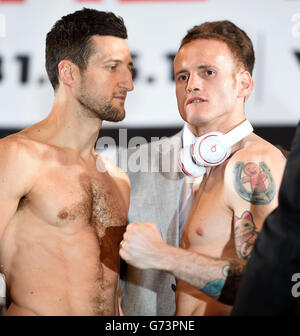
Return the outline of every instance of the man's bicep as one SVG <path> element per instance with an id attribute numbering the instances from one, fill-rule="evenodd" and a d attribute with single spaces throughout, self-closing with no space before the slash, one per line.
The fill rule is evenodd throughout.
<path id="1" fill-rule="evenodd" d="M 1 242 L 2 235 L 6 227 L 9 223 L 13 217 L 17 209 L 19 201 L 19 199 L 8 196 L 4 198 L 1 192 L 0 197 L 0 211 L 1 215 L 0 224 L 0 240 Z"/>
<path id="2" fill-rule="evenodd" d="M 270 166 L 270 163 L 261 160 L 245 161 L 236 161 L 233 168 L 233 183 L 234 191 L 238 197 L 246 202 L 251 205 L 266 205 L 271 204 L 274 200 L 277 193 L 278 187 L 276 180 L 274 176 L 274 168 Z"/>
<path id="3" fill-rule="evenodd" d="M 32 187 L 38 168 L 37 161 L 31 153 L 28 146 L 25 146 L 20 140 L 5 138 L 0 140 L 0 211 L 1 215 L 0 222 L 0 240 L 1 238 L 6 226 L 10 221 L 16 212 L 20 199 L 29 193 Z"/>
<path id="4" fill-rule="evenodd" d="M 0 240 L 5 229 L 7 225 L 13 217 L 17 209 L 19 202 L 25 191 L 24 184 L 21 179 L 8 172 L 6 168 L 1 170 L 1 165 L 0 167 L 0 211 L 1 215 L 0 222 Z"/>
<path id="5" fill-rule="evenodd" d="M 277 205 L 277 195 L 280 181 L 278 173 L 269 160 L 237 160 L 232 167 L 232 171 L 231 192 L 233 196 L 231 206 L 234 214 L 233 223 L 236 252 L 240 259 L 248 260 L 264 221 L 267 216 Z"/>

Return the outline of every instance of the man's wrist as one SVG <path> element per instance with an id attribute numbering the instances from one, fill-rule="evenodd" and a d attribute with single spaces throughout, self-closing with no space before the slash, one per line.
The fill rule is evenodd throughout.
<path id="1" fill-rule="evenodd" d="M 180 248 L 176 247 L 166 244 L 165 244 L 161 247 L 160 252 L 160 254 L 158 259 L 157 266 L 156 268 L 160 270 L 172 273 L 175 271 L 176 265 L 177 265 L 182 254 L 185 254 L 186 251 Z"/>

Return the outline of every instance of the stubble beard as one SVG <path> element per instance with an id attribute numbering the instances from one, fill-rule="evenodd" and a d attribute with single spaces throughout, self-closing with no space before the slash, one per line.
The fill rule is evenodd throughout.
<path id="1" fill-rule="evenodd" d="M 78 101 L 85 110 L 89 111 L 89 114 L 104 121 L 108 121 L 117 122 L 122 121 L 125 117 L 125 112 L 124 108 L 118 108 L 112 105 L 112 103 L 109 99 L 102 97 L 95 98 L 90 95 L 83 89 L 81 89 L 77 97 Z"/>

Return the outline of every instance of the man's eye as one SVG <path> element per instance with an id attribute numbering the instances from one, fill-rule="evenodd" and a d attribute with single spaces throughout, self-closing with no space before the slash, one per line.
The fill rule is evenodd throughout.
<path id="1" fill-rule="evenodd" d="M 110 65 L 106 67 L 108 68 L 108 70 L 112 71 L 116 69 L 117 66 L 115 65 Z"/>
<path id="2" fill-rule="evenodd" d="M 188 75 L 181 75 L 177 77 L 177 80 L 180 81 L 186 81 L 188 79 Z"/>
<path id="3" fill-rule="evenodd" d="M 205 74 L 208 76 L 214 76 L 215 75 L 215 71 L 211 70 L 206 70 Z"/>

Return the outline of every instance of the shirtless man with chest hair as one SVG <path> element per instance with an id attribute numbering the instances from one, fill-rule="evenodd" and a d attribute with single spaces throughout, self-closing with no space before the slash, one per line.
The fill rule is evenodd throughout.
<path id="1" fill-rule="evenodd" d="M 127 32 L 122 19 L 113 14 L 89 9 L 84 9 L 64 17 L 55 24 L 46 37 L 46 69 L 55 93 L 53 109 L 46 119 L 16 134 L 0 140 L 0 205 L 2 217 L 0 225 L 0 270 L 5 276 L 10 304 L 5 315 L 119 315 L 118 290 L 120 262 L 118 252 L 119 244 L 125 229 L 129 204 L 130 185 L 126 174 L 111 163 L 95 153 L 94 148 L 103 120 L 120 121 L 125 117 L 124 105 L 127 93 L 133 89 L 131 70 L 132 62 L 126 41 Z"/>
<path id="2" fill-rule="evenodd" d="M 193 180 L 194 202 L 182 236 L 182 249 L 165 244 L 161 237 L 155 223 L 129 223 L 121 245 L 120 254 L 128 263 L 143 269 L 160 269 L 175 275 L 178 280 L 176 291 L 176 315 L 229 315 L 243 270 L 265 218 L 277 205 L 277 195 L 285 164 L 285 158 L 279 150 L 253 133 L 250 132 L 232 146 L 230 155 L 224 163 L 206 168 L 204 176 Z M 227 133 L 245 122 L 244 103 L 251 93 L 253 86 L 252 73 L 254 62 L 254 53 L 251 41 L 243 31 L 229 21 L 205 23 L 190 30 L 183 40 L 174 61 L 177 101 L 180 114 L 187 124 L 189 131 L 197 138 L 209 132 Z"/>

